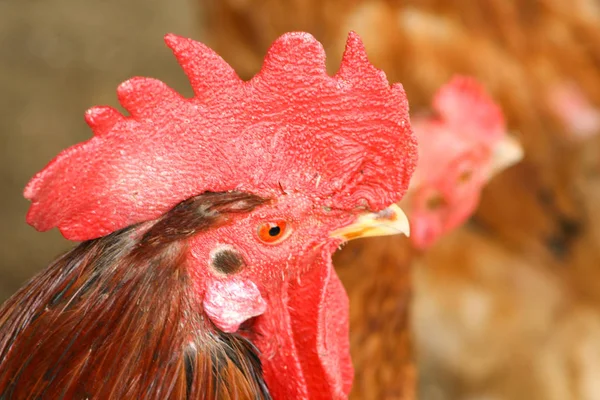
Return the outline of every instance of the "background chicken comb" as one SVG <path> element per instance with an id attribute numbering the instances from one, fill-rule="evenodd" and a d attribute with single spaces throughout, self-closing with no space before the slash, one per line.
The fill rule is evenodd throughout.
<path id="1" fill-rule="evenodd" d="M 495 141 L 499 140 L 506 131 L 506 126 L 502 110 L 487 93 L 482 84 L 472 77 L 466 76 L 455 76 L 436 93 L 432 103 L 434 109 L 447 124 L 457 127 L 462 127 L 464 132 L 472 140 L 474 139 L 492 145 Z"/>
<path id="2" fill-rule="evenodd" d="M 94 107 L 86 113 L 86 120 L 94 132 L 93 138 L 63 151 L 30 181 L 23 195 L 33 202 L 27 216 L 27 222 L 42 231 L 57 227 L 68 240 L 86 240 L 102 236 L 132 224 L 156 218 L 181 201 L 206 191 L 240 190 L 269 197 L 284 190 L 313 196 L 323 204 L 351 208 L 366 200 L 371 209 L 379 210 L 397 201 L 405 192 L 416 161 L 416 143 L 410 128 L 407 99 L 400 83 L 390 86 L 384 74 L 369 63 L 360 37 L 350 32 L 339 72 L 333 77 L 326 74 L 324 49 L 309 33 L 286 33 L 272 44 L 260 73 L 248 82 L 242 81 L 225 61 L 203 44 L 171 34 L 164 37 L 190 80 L 195 96 L 189 99 L 182 97 L 162 82 L 151 78 L 133 78 L 118 86 L 118 100 L 131 115 L 125 117 L 111 107 Z"/>

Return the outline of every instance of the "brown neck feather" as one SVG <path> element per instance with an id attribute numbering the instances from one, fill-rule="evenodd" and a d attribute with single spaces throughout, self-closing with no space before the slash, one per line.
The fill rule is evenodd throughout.
<path id="1" fill-rule="evenodd" d="M 141 225 L 130 227 L 102 238 L 84 242 L 60 258 L 32 280 L 0 308 L 0 399 L 50 398 L 163 399 L 270 399 L 263 377 L 257 350 L 252 343 L 240 335 L 220 332 L 204 315 L 200 301 L 194 296 L 185 264 L 185 239 L 200 231 L 226 223 L 228 214 L 248 212 L 267 201 L 246 193 L 230 192 L 226 193 L 207 193 L 182 202 L 144 232 Z"/>

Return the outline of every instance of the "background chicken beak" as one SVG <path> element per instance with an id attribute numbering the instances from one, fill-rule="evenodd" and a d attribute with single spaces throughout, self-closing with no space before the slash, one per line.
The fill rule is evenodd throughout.
<path id="1" fill-rule="evenodd" d="M 519 142 L 513 137 L 507 134 L 496 146 L 493 151 L 489 178 L 490 178 L 505 169 L 521 161 L 524 155 L 523 149 Z"/>
<path id="2" fill-rule="evenodd" d="M 334 231 L 329 235 L 334 238 L 340 238 L 348 241 L 353 239 L 376 236 L 383 236 L 401 234 L 409 236 L 410 228 L 408 218 L 399 206 L 394 204 L 379 212 L 363 214 L 352 224 Z"/>

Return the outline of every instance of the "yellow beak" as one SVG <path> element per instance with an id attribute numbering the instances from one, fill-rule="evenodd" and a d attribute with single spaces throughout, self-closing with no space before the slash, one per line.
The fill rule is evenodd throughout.
<path id="1" fill-rule="evenodd" d="M 511 136 L 507 135 L 497 144 L 493 151 L 489 179 L 503 170 L 521 161 L 524 155 L 524 151 L 518 140 Z"/>
<path id="2" fill-rule="evenodd" d="M 409 222 L 407 217 L 400 207 L 394 204 L 377 213 L 369 213 L 361 215 L 355 222 L 347 226 L 334 231 L 329 235 L 334 238 L 340 238 L 348 241 L 354 239 L 368 237 L 402 234 L 409 236 L 410 232 Z"/>

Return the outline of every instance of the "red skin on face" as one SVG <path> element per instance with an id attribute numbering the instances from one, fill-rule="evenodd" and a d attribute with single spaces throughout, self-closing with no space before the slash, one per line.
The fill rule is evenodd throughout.
<path id="1" fill-rule="evenodd" d="M 331 264 L 331 254 L 340 244 L 339 240 L 329 238 L 329 233 L 353 221 L 357 214 L 326 209 L 313 198 L 298 194 L 280 195 L 275 202 L 261 207 L 250 214 L 233 216 L 227 225 L 196 236 L 189 241 L 189 264 L 198 296 L 207 300 L 207 287 L 213 281 L 227 282 L 232 280 L 250 282 L 256 286 L 267 306 L 254 325 L 258 335 L 253 340 L 262 353 L 265 377 L 274 398 L 343 398 L 350 391 L 353 375 L 349 354 L 348 315 L 348 298 Z M 245 261 L 246 266 L 234 277 L 222 275 L 209 268 L 209 251 L 222 246 L 235 249 Z M 266 221 L 287 221 L 289 233 L 281 242 L 270 244 L 262 242 L 257 229 Z M 248 310 L 255 310 L 256 297 L 248 295 Z M 223 301 L 221 312 L 227 313 L 231 303 Z"/>

